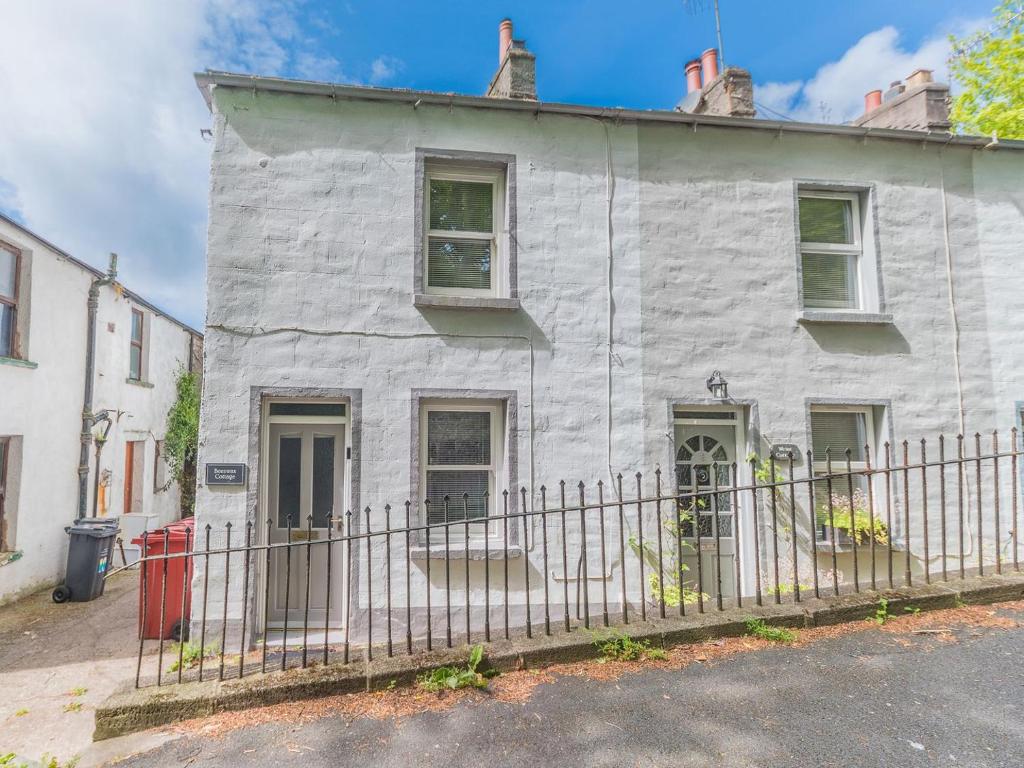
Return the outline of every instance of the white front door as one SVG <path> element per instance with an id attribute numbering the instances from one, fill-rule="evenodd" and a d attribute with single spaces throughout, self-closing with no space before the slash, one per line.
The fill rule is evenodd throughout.
<path id="1" fill-rule="evenodd" d="M 676 418 L 675 428 L 676 472 L 677 493 L 690 495 L 680 499 L 681 510 L 688 518 L 681 527 L 684 544 L 682 560 L 688 569 L 683 578 L 684 585 L 696 591 L 699 577 L 702 592 L 712 598 L 718 595 L 720 577 L 722 597 L 735 596 L 735 556 L 736 552 L 734 499 L 731 492 L 714 494 L 710 492 L 715 486 L 728 489 L 736 484 L 733 475 L 741 429 L 735 412 L 702 414 L 695 412 L 688 418 Z"/>
<path id="2" fill-rule="evenodd" d="M 329 598 L 331 626 L 340 626 L 343 622 L 344 553 L 342 544 L 314 543 L 326 541 L 333 519 L 342 517 L 344 512 L 345 425 L 340 423 L 276 423 L 272 420 L 269 426 L 269 466 L 267 491 L 270 543 L 294 542 L 293 546 L 272 548 L 270 563 L 270 587 L 267 610 L 268 627 L 282 626 L 287 618 L 288 625 L 299 627 L 307 616 L 311 626 L 324 626 Z M 330 585 L 327 573 L 328 546 L 332 548 Z M 308 606 L 307 601 L 307 559 L 308 563 Z"/>

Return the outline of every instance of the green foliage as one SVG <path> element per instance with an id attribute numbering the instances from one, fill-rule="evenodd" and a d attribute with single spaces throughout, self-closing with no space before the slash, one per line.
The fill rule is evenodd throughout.
<path id="1" fill-rule="evenodd" d="M 195 464 L 197 456 L 200 400 L 200 391 L 197 374 L 180 369 L 176 382 L 176 398 L 167 415 L 164 455 L 170 470 L 171 479 L 168 484 L 174 482 L 178 483 L 181 494 L 183 513 L 190 513 L 194 506 L 195 482 Z"/>
<path id="2" fill-rule="evenodd" d="M 37 763 L 38 768 L 76 768 L 80 758 L 76 756 L 63 763 L 53 756 L 45 752 Z M 15 753 L 8 753 L 0 756 L 0 768 L 29 768 L 29 764 L 20 760 L 15 762 L 17 759 Z"/>
<path id="3" fill-rule="evenodd" d="M 819 504 L 816 510 L 816 518 L 819 525 L 832 527 L 837 530 L 846 531 L 857 544 L 867 543 L 873 537 L 877 544 L 886 545 L 890 539 L 886 523 L 877 516 L 870 513 L 866 495 L 861 489 L 854 489 L 852 504 L 850 497 L 834 491 L 831 496 L 832 505 L 831 514 L 827 503 Z M 851 505 L 853 514 L 851 519 Z"/>
<path id="4" fill-rule="evenodd" d="M 596 639 L 594 643 L 601 655 L 600 662 L 615 661 L 658 660 L 667 658 L 664 649 L 651 647 L 649 640 L 638 641 L 631 638 L 628 634 L 613 631 Z"/>
<path id="5" fill-rule="evenodd" d="M 880 598 L 874 616 L 870 619 L 879 625 L 883 625 L 887 621 L 893 617 L 888 608 L 888 601 L 885 597 Z"/>
<path id="6" fill-rule="evenodd" d="M 921 613 L 921 608 L 916 606 L 905 606 L 904 611 L 912 615 L 916 616 Z"/>
<path id="7" fill-rule="evenodd" d="M 954 129 L 962 133 L 988 136 L 993 134 L 1005 139 L 1024 139 L 1024 14 L 1015 0 L 1004 0 L 994 11 L 994 30 L 982 31 L 960 39 L 951 36 L 950 41 L 955 53 L 950 61 L 950 73 L 963 87 L 953 103 L 950 116 Z"/>
<path id="8" fill-rule="evenodd" d="M 668 515 L 661 527 L 665 533 L 662 557 L 666 578 L 664 588 L 665 606 L 678 607 L 681 599 L 684 605 L 696 603 L 698 599 L 698 592 L 682 583 L 682 574 L 689 571 L 689 566 L 678 561 L 677 550 L 677 538 L 683 527 L 693 522 L 693 514 L 681 503 L 677 503 L 675 519 Z M 642 556 L 653 572 L 649 574 L 648 579 L 651 601 L 660 604 L 662 587 L 659 572 L 659 561 L 656 545 L 651 543 L 650 536 L 645 540 L 642 550 L 636 537 L 631 535 L 628 544 L 637 556 Z M 695 548 L 687 541 L 683 540 L 681 544 L 684 552 L 692 552 Z M 702 504 L 702 499 L 697 499 L 698 506 Z M 708 595 L 702 594 L 703 599 L 709 599 Z"/>
<path id="9" fill-rule="evenodd" d="M 962 608 L 966 607 L 967 603 L 963 599 L 960 593 L 957 593 L 955 596 L 954 603 L 956 608 Z"/>
<path id="10" fill-rule="evenodd" d="M 210 658 L 214 656 L 218 653 L 218 648 L 214 646 L 207 646 L 204 650 L 199 644 L 186 641 L 184 644 L 172 644 L 169 654 L 173 659 L 167 670 L 173 672 L 178 670 L 179 666 L 178 657 L 180 647 L 181 651 L 181 665 L 183 669 L 188 669 L 198 664 L 201 657 L 204 658 Z"/>
<path id="11" fill-rule="evenodd" d="M 68 713 L 73 712 L 77 712 L 81 710 L 83 706 L 81 702 L 76 701 L 70 702 L 63 707 L 63 711 Z"/>
<path id="12" fill-rule="evenodd" d="M 20 708 L 14 712 L 16 717 L 22 717 L 29 714 L 30 710 L 26 708 Z"/>
<path id="13" fill-rule="evenodd" d="M 790 629 L 782 627 L 777 627 L 766 624 L 763 620 L 755 618 L 748 618 L 745 623 L 749 634 L 760 639 L 772 642 L 783 643 L 791 643 L 795 641 L 797 637 L 796 633 Z"/>
<path id="14" fill-rule="evenodd" d="M 76 697 L 82 696 L 86 693 L 88 689 L 84 687 L 75 687 L 68 692 L 68 695 Z"/>
<path id="15" fill-rule="evenodd" d="M 466 667 L 460 668 L 445 666 L 424 673 L 418 678 L 417 682 L 420 687 L 428 691 L 435 692 L 446 690 L 455 690 L 468 687 L 487 688 L 487 678 L 493 677 L 494 673 L 490 671 L 486 674 L 476 671 L 483 658 L 483 645 L 476 645 L 471 650 Z"/>

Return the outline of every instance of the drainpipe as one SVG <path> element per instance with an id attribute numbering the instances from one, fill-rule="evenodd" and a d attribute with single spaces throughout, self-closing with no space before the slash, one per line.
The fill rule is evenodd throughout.
<path id="1" fill-rule="evenodd" d="M 104 277 L 94 279 L 90 285 L 87 304 L 88 312 L 86 362 L 81 432 L 80 462 L 78 468 L 78 505 L 76 519 L 86 518 L 88 510 L 89 445 L 92 441 L 92 427 L 96 419 L 92 412 L 96 338 L 96 322 L 98 309 L 99 289 L 103 286 L 113 284 L 117 273 L 117 255 L 111 252 L 109 269 Z"/>

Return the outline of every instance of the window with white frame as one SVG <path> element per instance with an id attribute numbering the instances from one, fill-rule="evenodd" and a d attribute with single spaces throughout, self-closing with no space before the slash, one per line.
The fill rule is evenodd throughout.
<path id="1" fill-rule="evenodd" d="M 863 524 L 868 514 L 868 477 L 857 473 L 868 469 L 868 452 L 874 440 L 874 421 L 871 407 L 815 406 L 810 412 L 813 471 L 815 476 L 824 478 L 831 474 L 831 481 L 824 479 L 815 482 L 816 534 L 819 540 L 829 541 L 834 530 L 845 531 L 849 537 L 851 508 L 857 525 Z M 849 466 L 847 462 L 847 450 L 849 454 Z"/>
<path id="2" fill-rule="evenodd" d="M 0 243 L 0 357 L 17 357 L 19 353 L 17 341 L 17 313 L 18 315 L 20 253 L 12 248 Z"/>
<path id="3" fill-rule="evenodd" d="M 504 204 L 504 174 L 501 170 L 439 165 L 426 168 L 424 259 L 424 282 L 428 293 L 467 296 L 499 296 L 503 293 L 502 276 L 502 239 Z"/>
<path id="4" fill-rule="evenodd" d="M 427 502 L 427 522 L 432 524 L 486 518 L 494 507 L 497 477 L 500 468 L 503 425 L 501 404 L 492 402 L 437 402 L 423 405 L 420 414 L 420 447 L 421 485 Z M 483 535 L 484 531 L 473 528 L 471 534 Z"/>
<path id="5" fill-rule="evenodd" d="M 866 309 L 864 254 L 859 193 L 838 192 L 815 190 L 800 190 L 798 198 L 803 307 L 807 309 L 857 310 Z"/>

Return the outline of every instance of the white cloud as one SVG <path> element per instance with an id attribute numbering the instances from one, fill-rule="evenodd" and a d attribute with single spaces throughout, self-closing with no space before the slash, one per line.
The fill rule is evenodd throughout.
<path id="1" fill-rule="evenodd" d="M 192 74 L 206 67 L 324 79 L 341 79 L 341 64 L 304 33 L 303 0 L 186 0 L 146 3 L 129 0 L 35 0 L 4 5 L 4 54 L 0 59 L 0 91 L 3 95 L 4 116 L 0 123 L 0 207 L 46 238 L 96 267 L 105 267 L 108 251 L 120 253 L 120 277 L 126 285 L 188 322 L 201 325 L 205 312 L 204 266 L 209 147 L 198 133 L 211 122 Z"/>
<path id="2" fill-rule="evenodd" d="M 372 62 L 370 80 L 371 84 L 381 84 L 395 77 L 404 67 L 404 62 L 395 57 L 385 55 L 377 58 Z"/>
<path id="3" fill-rule="evenodd" d="M 864 94 L 873 89 L 886 90 L 893 81 L 902 80 L 917 68 L 933 69 L 936 81 L 948 82 L 947 60 L 949 53 L 948 31 L 961 35 L 982 27 L 985 20 L 957 22 L 953 30 L 942 30 L 912 50 L 901 46 L 898 31 L 892 26 L 883 27 L 862 37 L 838 59 L 825 64 L 807 81 L 771 82 L 755 86 L 755 100 L 764 106 L 801 121 L 838 123 L 850 121 L 862 113 Z M 765 110 L 767 118 L 773 116 Z"/>

